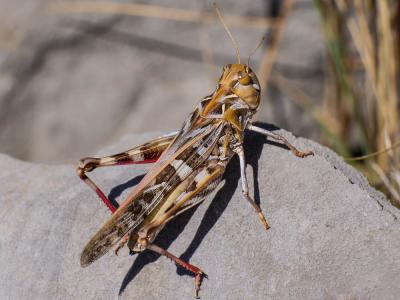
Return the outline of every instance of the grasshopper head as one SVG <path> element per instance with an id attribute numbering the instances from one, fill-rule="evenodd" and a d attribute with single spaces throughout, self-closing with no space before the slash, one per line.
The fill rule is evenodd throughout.
<path id="1" fill-rule="evenodd" d="M 247 104 L 250 112 L 253 113 L 257 110 L 260 102 L 260 86 L 257 78 L 254 72 L 250 69 L 249 64 L 251 53 L 249 56 L 247 64 L 240 64 L 240 50 L 237 43 L 228 28 L 218 8 L 215 6 L 217 14 L 220 20 L 231 40 L 236 50 L 237 62 L 238 63 L 225 65 L 216 90 L 212 95 L 211 99 L 205 107 L 202 113 L 203 117 L 225 104 L 234 105 L 235 101 L 239 101 L 241 100 Z M 260 42 L 253 52 L 254 53 L 259 47 L 261 44 Z"/>
<path id="2" fill-rule="evenodd" d="M 219 81 L 219 88 L 223 90 L 226 95 L 234 94 L 245 102 L 246 102 L 251 110 L 255 110 L 258 108 L 260 101 L 260 86 L 257 78 L 255 74 L 247 65 L 241 64 L 229 64 L 224 67 L 222 76 Z"/>
<path id="3" fill-rule="evenodd" d="M 233 105 L 239 98 L 246 103 L 250 111 L 254 113 L 258 108 L 260 101 L 260 86 L 257 78 L 254 72 L 246 64 L 235 63 L 237 64 L 229 64 L 224 66 L 222 75 L 219 80 L 217 88 L 212 95 L 211 99 L 205 107 L 201 116 L 205 116 L 221 107 L 224 104 Z"/>

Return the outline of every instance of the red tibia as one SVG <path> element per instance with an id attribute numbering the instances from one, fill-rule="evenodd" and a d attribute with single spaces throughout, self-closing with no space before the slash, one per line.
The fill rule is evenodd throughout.
<path id="1" fill-rule="evenodd" d="M 78 176 L 93 190 L 95 191 L 102 201 L 108 208 L 111 212 L 112 213 L 114 213 L 117 209 L 102 191 L 89 177 L 87 177 L 82 169 L 78 169 L 77 172 Z M 159 157 L 159 156 L 151 158 L 145 159 L 141 161 L 128 161 L 130 160 L 116 162 L 115 165 L 119 165 L 138 164 L 144 164 L 153 163 L 157 161 Z"/>
<path id="2" fill-rule="evenodd" d="M 198 295 L 202 281 L 203 276 L 206 276 L 202 270 L 197 267 L 186 262 L 180 259 L 171 253 L 164 249 L 154 244 L 148 244 L 146 247 L 150 250 L 151 250 L 165 256 L 173 261 L 185 269 L 195 274 L 195 298 L 199 298 Z"/>
<path id="3" fill-rule="evenodd" d="M 199 297 L 198 295 L 202 281 L 203 276 L 205 275 L 202 270 L 197 267 L 186 262 L 180 259 L 169 252 L 165 250 L 163 254 L 185 269 L 190 271 L 195 274 L 195 298 L 198 299 Z"/>
<path id="4" fill-rule="evenodd" d="M 121 165 L 138 164 L 147 164 L 156 162 L 158 160 L 158 156 L 157 158 L 148 159 L 141 161 L 121 161 L 116 163 L 116 165 Z"/>
<path id="5" fill-rule="evenodd" d="M 168 252 L 164 255 L 167 257 L 171 259 L 176 263 L 187 270 L 188 270 L 197 275 L 198 274 L 202 274 L 202 272 L 199 268 L 184 261 L 180 259 L 172 254 Z"/>
<path id="6" fill-rule="evenodd" d="M 112 214 L 117 210 L 117 209 L 106 196 L 97 186 L 96 191 L 97 195 L 98 195 L 107 207 L 108 207 Z"/>
<path id="7" fill-rule="evenodd" d="M 117 209 L 111 202 L 107 197 L 95 183 L 89 178 L 84 174 L 79 174 L 79 177 L 93 190 L 94 190 L 99 197 L 112 213 L 114 213 Z"/>

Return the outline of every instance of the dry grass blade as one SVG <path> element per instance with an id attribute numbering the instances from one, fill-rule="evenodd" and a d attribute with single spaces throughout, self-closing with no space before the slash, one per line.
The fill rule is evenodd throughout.
<path id="1" fill-rule="evenodd" d="M 286 23 L 292 9 L 293 4 L 293 0 L 285 0 L 282 5 L 280 16 L 276 21 L 275 26 L 272 28 L 271 37 L 268 47 L 264 54 L 259 68 L 258 75 L 260 82 L 262 90 L 265 90 L 271 73 L 272 67 L 275 61 L 276 57 L 283 34 Z"/>
<path id="2" fill-rule="evenodd" d="M 338 129 L 339 125 L 335 119 L 325 110 L 322 109 L 314 103 L 306 93 L 300 89 L 293 84 L 287 79 L 276 71 L 274 71 L 273 76 L 271 76 L 270 82 L 284 94 L 288 96 L 288 98 L 293 104 L 309 113 L 315 122 L 317 126 L 321 129 L 325 136 L 330 139 L 336 150 L 342 155 L 348 155 L 349 153 L 347 148 L 345 144 L 339 138 L 336 133 Z"/>
<path id="3" fill-rule="evenodd" d="M 400 206 L 400 196 L 399 192 L 395 189 L 391 183 L 389 178 L 386 175 L 384 171 L 380 168 L 378 164 L 374 163 L 371 163 L 371 165 L 373 169 L 379 177 L 381 180 L 386 189 L 388 190 L 391 196 L 392 201 L 398 206 Z"/>
<path id="4" fill-rule="evenodd" d="M 59 2 L 50 4 L 48 8 L 51 13 L 66 14 L 79 13 L 102 14 L 116 14 L 134 16 L 157 18 L 176 21 L 196 23 L 216 23 L 215 15 L 210 12 L 195 11 L 191 10 L 154 5 L 131 3 L 101 2 L 78 1 L 76 2 Z M 224 14 L 224 18 L 227 25 L 234 27 L 243 27 L 264 28 L 269 27 L 274 25 L 274 21 L 272 18 L 253 16 L 249 17 L 237 15 Z"/>
<path id="5" fill-rule="evenodd" d="M 385 149 L 383 149 L 379 151 L 365 155 L 357 157 L 353 157 L 345 158 L 345 160 L 350 161 L 364 160 L 365 159 L 374 157 L 388 152 L 396 149 L 400 147 L 400 141 L 398 141 L 398 142 L 392 145 L 392 146 Z"/>
<path id="6" fill-rule="evenodd" d="M 377 146 L 384 147 L 390 146 L 390 142 L 400 137 L 399 126 L 398 101 L 397 92 L 396 63 L 395 49 L 393 46 L 395 42 L 391 28 L 391 18 L 387 1 L 378 1 L 377 5 L 378 11 L 378 16 L 377 21 L 379 45 L 378 54 L 379 66 L 377 80 L 378 99 L 379 115 L 378 113 L 379 126 Z M 378 162 L 382 169 L 386 171 L 389 169 L 389 157 L 386 155 L 379 157 Z"/>
<path id="7" fill-rule="evenodd" d="M 337 135 L 354 155 L 362 155 L 357 157 L 348 159 L 348 161 L 368 160 L 356 166 L 373 182 L 379 176 L 381 189 L 398 204 L 400 191 L 398 172 L 400 168 L 400 156 L 393 150 L 399 146 L 400 134 L 400 107 L 398 91 L 399 71 L 399 48 L 400 26 L 394 26 L 400 24 L 400 4 L 396 1 L 332 0 L 328 1 L 314 0 L 321 14 L 328 48 L 330 72 L 327 82 L 328 89 L 324 100 L 327 111 L 331 113 L 341 126 Z M 356 67 L 352 62 L 360 58 L 362 64 Z"/>

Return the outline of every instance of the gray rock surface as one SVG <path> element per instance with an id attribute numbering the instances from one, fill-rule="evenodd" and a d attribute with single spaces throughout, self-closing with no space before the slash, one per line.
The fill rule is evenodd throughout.
<path id="1" fill-rule="evenodd" d="M 390 205 L 384 196 L 370 187 L 364 177 L 345 163 L 333 152 L 313 142 L 301 138 L 295 139 L 288 132 L 280 131 L 302 149 L 314 149 L 316 156 L 300 159 L 256 134 L 249 134 L 246 138 L 247 159 L 249 164 L 247 170 L 252 187 L 271 225 L 271 229 L 266 233 L 248 203 L 241 198 L 238 186 L 239 172 L 237 160 L 233 160 L 226 171 L 225 180 L 217 192 L 198 208 L 188 212 L 171 222 L 157 238 L 158 243 L 178 255 L 203 268 L 210 278 L 203 281 L 201 299 L 397 299 L 400 294 L 400 212 Z M 117 258 L 111 252 L 84 270 L 79 267 L 79 257 L 83 246 L 110 214 L 97 198 L 74 174 L 74 167 L 69 165 L 51 166 L 22 162 L 5 155 L 0 155 L 2 170 L 0 177 L 0 299 L 148 299 L 192 299 L 193 279 L 165 258 L 147 252 L 133 258 L 124 252 Z M 122 200 L 148 167 L 143 165 L 100 169 L 94 176 L 115 200 Z M 156 135 L 128 135 L 120 142 L 103 150 L 102 154 L 124 150 Z"/>

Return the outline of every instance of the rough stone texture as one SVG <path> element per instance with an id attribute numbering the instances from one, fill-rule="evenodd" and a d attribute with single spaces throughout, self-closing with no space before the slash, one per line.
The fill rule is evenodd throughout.
<path id="1" fill-rule="evenodd" d="M 302 159 L 253 133 L 246 137 L 247 158 L 249 165 L 247 169 L 252 188 L 271 225 L 271 229 L 266 233 L 248 203 L 241 198 L 238 186 L 239 172 L 237 159 L 233 160 L 226 171 L 225 182 L 217 192 L 198 208 L 188 212 L 171 222 L 157 238 L 157 243 L 202 268 L 210 277 L 203 282 L 201 293 L 202 299 L 397 299 L 400 294 L 400 232 L 399 211 L 390 205 L 384 196 L 370 187 L 364 177 L 345 163 L 332 151 L 306 139 L 295 139 L 288 132 L 280 131 L 302 149 L 314 149 L 316 156 Z M 110 215 L 93 193 L 75 176 L 73 166 L 53 166 L 25 163 L 1 154 L 0 196 L 0 299 L 159 299 L 191 299 L 193 279 L 165 258 L 147 252 L 132 258 L 125 252 L 116 258 L 111 252 L 84 270 L 79 267 L 79 258 L 82 247 Z M 121 200 L 146 170 L 146 165 L 100 169 L 95 176 L 101 185 L 110 191 L 111 198 Z M 156 135 L 129 135 L 117 144 L 103 150 L 102 154 L 123 150 Z"/>
<path id="2" fill-rule="evenodd" d="M 220 23 L 205 26 L 184 22 L 176 22 L 159 19 L 123 16 L 84 14 L 55 15 L 47 13 L 46 6 L 53 0 L 29 0 L 29 6 L 26 0 L 0 0 L 0 151 L 25 160 L 49 163 L 71 162 L 76 158 L 119 140 L 125 134 L 177 128 L 199 100 L 213 91 L 223 65 L 235 61 L 235 52 L 227 35 Z M 312 0 L 297 0 L 295 4 L 279 51 L 275 67 L 280 73 L 299 84 L 305 91 L 316 99 L 322 99 L 323 61 L 324 46 L 320 31 L 319 19 Z M 263 104 L 260 118 L 309 137 L 317 132 L 308 115 L 303 114 L 271 86 L 269 92 L 263 92 Z M 252 16 L 270 16 L 279 4 L 279 0 L 224 1 L 217 1 L 223 13 Z M 266 28 L 257 29 L 232 27 L 232 30 L 240 46 L 243 58 L 255 47 L 262 36 L 269 32 Z M 196 10 L 212 10 L 214 0 L 205 1 L 169 0 L 149 0 L 144 3 Z M 214 56 L 215 67 L 211 72 L 203 57 L 204 48 L 210 50 Z M 252 65 L 257 72 L 262 54 L 266 48 L 265 44 L 252 58 Z"/>

